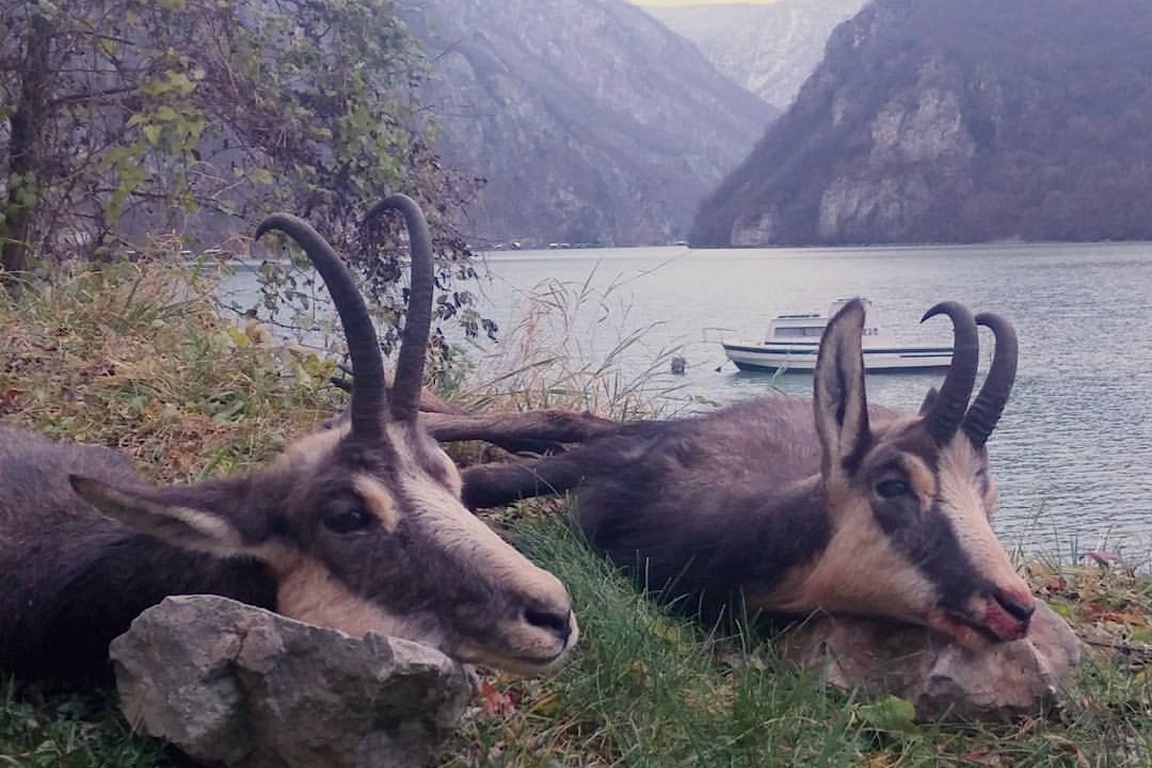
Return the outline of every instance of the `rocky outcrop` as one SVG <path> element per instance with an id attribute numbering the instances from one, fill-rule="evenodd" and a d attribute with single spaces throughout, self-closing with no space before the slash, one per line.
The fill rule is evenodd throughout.
<path id="1" fill-rule="evenodd" d="M 250 768 L 376 768 L 424 765 L 438 744 L 455 728 L 473 691 L 473 679 L 466 669 L 432 648 L 404 640 L 371 635 L 357 640 L 334 630 L 307 625 L 220 596 L 172 596 L 141 614 L 110 647 L 123 709 L 132 726 L 176 746 L 199 763 Z"/>
<path id="2" fill-rule="evenodd" d="M 432 63 L 434 76 L 422 95 L 442 128 L 438 147 L 449 164 L 487 179 L 470 225 L 480 240 L 518 241 L 527 246 L 559 242 L 613 245 L 660 243 L 684 238 L 701 199 L 748 153 L 776 112 L 767 104 L 718 73 L 696 48 L 623 0 L 428 0 L 401 7 Z"/>
<path id="3" fill-rule="evenodd" d="M 770 4 L 735 3 L 726 5 L 643 6 L 644 10 L 693 43 L 716 68 L 781 111 L 787 109 L 802 85 L 821 61 L 828 38 L 834 27 L 857 13 L 867 0 L 778 0 Z"/>
<path id="4" fill-rule="evenodd" d="M 691 243 L 703 246 L 782 244 L 973 242 L 1012 239 L 1039 240 L 1147 239 L 1152 236 L 1152 171 L 1152 135 L 1144 126 L 1152 101 L 1152 6 L 1140 0 L 1017 0 L 1009 4 L 991 0 L 877 0 L 832 33 L 824 61 L 802 89 L 791 109 L 770 128 L 745 163 L 724 181 L 702 207 L 694 223 Z"/>

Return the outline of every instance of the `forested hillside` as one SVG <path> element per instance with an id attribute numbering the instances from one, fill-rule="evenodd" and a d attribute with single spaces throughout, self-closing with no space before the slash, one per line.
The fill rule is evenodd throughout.
<path id="1" fill-rule="evenodd" d="M 1152 107 L 1152 6 L 1143 0 L 1013 0 L 878 0 L 833 33 L 824 62 L 803 88 L 792 108 L 769 129 L 746 162 L 719 187 L 698 213 L 691 238 L 694 244 L 965 242 L 1010 239 L 1047 240 L 1148 239 L 1152 231 L 1152 135 L 1147 126 Z"/>
<path id="2" fill-rule="evenodd" d="M 474 232 L 485 240 L 513 240 L 538 245 L 556 241 L 623 245 L 683 239 L 700 201 L 751 149 L 777 111 L 717 72 L 697 49 L 624 0 L 424 0 L 405 11 L 412 29 L 424 43 L 435 73 L 425 95 L 443 130 L 438 146 L 450 164 L 487 179 L 470 221 Z"/>

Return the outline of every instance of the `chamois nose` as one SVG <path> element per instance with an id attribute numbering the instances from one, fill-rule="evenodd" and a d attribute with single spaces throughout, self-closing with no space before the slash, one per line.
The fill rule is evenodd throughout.
<path id="1" fill-rule="evenodd" d="M 524 618 L 526 622 L 534 626 L 548 631 L 556 636 L 562 642 L 567 642 L 572 630 L 572 614 L 571 609 L 529 608 L 524 611 Z"/>
<path id="2" fill-rule="evenodd" d="M 1035 601 L 1031 594 L 1026 592 L 1021 593 L 1004 589 L 995 589 L 992 596 L 1009 615 L 1023 623 L 1027 623 L 1035 610 Z"/>

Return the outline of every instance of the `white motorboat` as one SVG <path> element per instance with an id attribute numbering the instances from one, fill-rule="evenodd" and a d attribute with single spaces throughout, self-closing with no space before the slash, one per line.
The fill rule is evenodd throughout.
<path id="1" fill-rule="evenodd" d="M 719 340 L 728 358 L 741 370 L 753 371 L 812 372 L 815 367 L 820 341 L 827 323 L 849 299 L 840 299 L 833 302 L 827 315 L 814 314 L 780 314 L 770 322 L 766 338 L 762 340 L 728 340 L 723 334 Z M 882 333 L 879 327 L 867 321 L 862 336 L 865 367 L 868 372 L 916 371 L 947 369 L 951 362 L 953 346 L 921 346 L 904 344 Z M 863 299 L 866 310 L 872 304 L 868 299 Z"/>

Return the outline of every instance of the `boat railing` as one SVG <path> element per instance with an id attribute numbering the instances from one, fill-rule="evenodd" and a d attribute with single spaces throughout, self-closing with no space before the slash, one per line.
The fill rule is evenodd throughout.
<path id="1" fill-rule="evenodd" d="M 706 343 L 724 343 L 730 335 L 736 333 L 735 329 L 711 326 L 702 328 L 702 341 Z"/>

